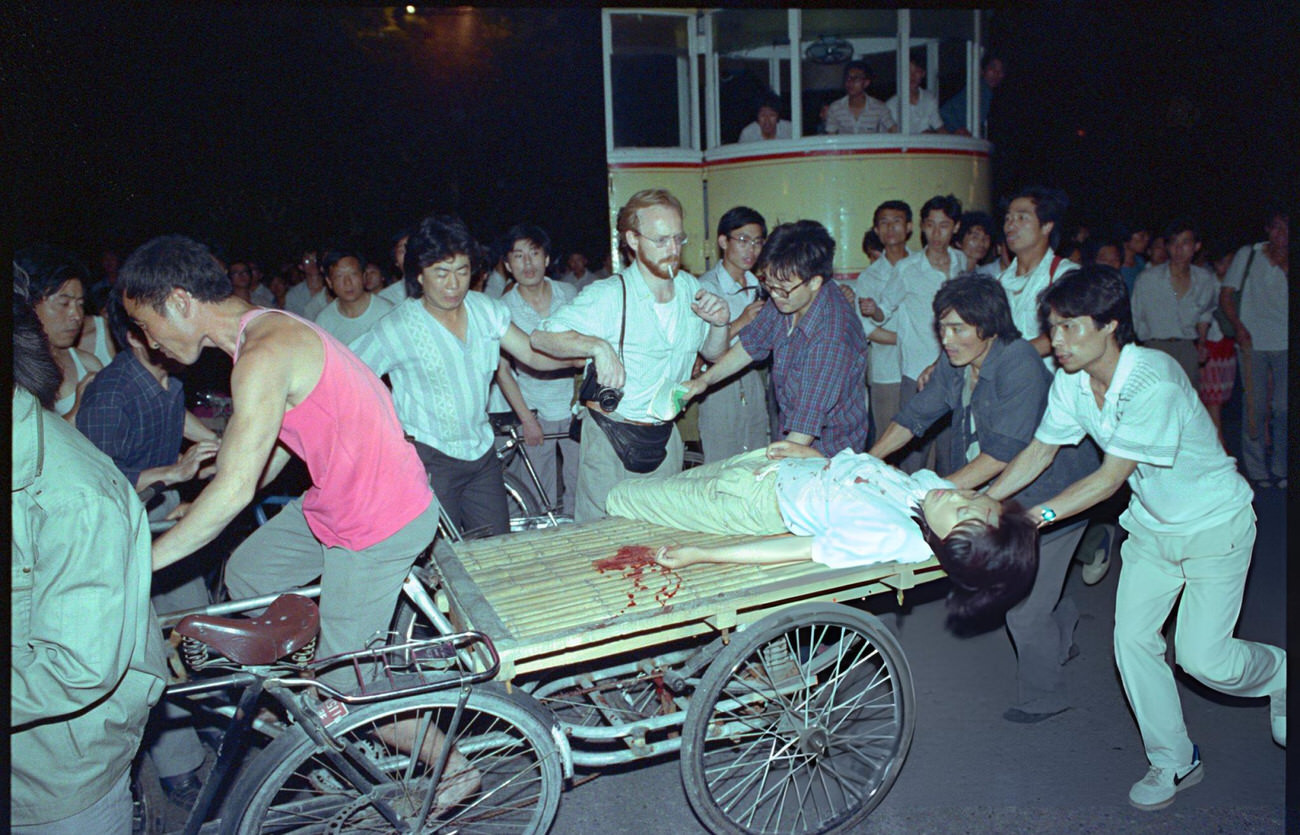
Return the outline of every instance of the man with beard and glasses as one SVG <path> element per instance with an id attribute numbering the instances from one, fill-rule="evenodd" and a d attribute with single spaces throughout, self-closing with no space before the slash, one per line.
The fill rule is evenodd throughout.
<path id="1" fill-rule="evenodd" d="M 586 287 L 574 301 L 541 322 L 530 338 L 534 348 L 552 356 L 591 358 L 595 385 L 584 386 L 584 415 L 574 519 L 581 522 L 606 516 L 605 501 L 612 486 L 626 479 L 656 477 L 680 472 L 684 445 L 667 409 L 651 409 L 654 400 L 671 400 L 672 389 L 689 376 L 697 353 L 712 362 L 726 350 L 730 317 L 725 301 L 702 288 L 697 278 L 679 269 L 685 239 L 681 203 L 665 189 L 647 189 L 635 193 L 619 211 L 617 222 L 620 253 L 626 266 L 619 273 Z M 623 393 L 617 401 L 598 389 L 611 389 Z"/>

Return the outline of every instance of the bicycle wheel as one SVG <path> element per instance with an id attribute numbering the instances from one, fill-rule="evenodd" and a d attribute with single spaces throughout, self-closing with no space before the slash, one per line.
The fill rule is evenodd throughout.
<path id="1" fill-rule="evenodd" d="M 843 605 L 812 603 L 788 607 L 740 633 L 710 666 L 693 697 L 684 723 L 681 762 L 683 786 L 694 810 L 712 831 L 730 833 L 825 833 L 851 831 L 864 820 L 890 790 L 908 753 L 915 725 L 913 685 L 898 640 L 874 617 Z"/>
<path id="2" fill-rule="evenodd" d="M 278 738 L 256 758 L 233 789 L 221 825 L 225 833 L 396 832 L 376 804 L 383 801 L 411 831 L 474 834 L 545 833 L 556 814 L 563 781 L 559 750 L 538 708 L 489 684 L 473 689 L 459 719 L 455 717 L 459 692 L 452 690 L 409 696 L 369 705 L 347 706 L 348 713 L 327 726 L 345 749 L 340 756 L 371 779 L 373 788 L 359 789 L 322 745 L 311 740 L 301 726 Z M 435 768 L 447 743 L 453 748 L 439 785 L 432 784 Z M 421 826 L 416 819 L 432 791 L 431 811 Z"/>
<path id="3" fill-rule="evenodd" d="M 511 531 L 517 531 L 525 528 L 529 519 L 540 516 L 543 512 L 540 502 L 530 487 L 520 478 L 511 472 L 505 471 L 503 474 Z"/>

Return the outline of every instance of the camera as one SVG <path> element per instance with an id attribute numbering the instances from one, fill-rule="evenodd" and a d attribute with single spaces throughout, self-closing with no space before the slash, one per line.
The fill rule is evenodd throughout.
<path id="1" fill-rule="evenodd" d="M 579 391 L 579 400 L 583 402 L 590 401 L 595 402 L 604 412 L 612 412 L 616 410 L 624 395 L 624 390 L 600 385 L 597 379 L 594 365 L 589 365 L 586 370 L 583 381 Z"/>

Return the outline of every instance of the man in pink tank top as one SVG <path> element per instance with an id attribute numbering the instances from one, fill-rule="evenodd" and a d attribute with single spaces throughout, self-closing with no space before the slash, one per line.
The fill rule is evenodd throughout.
<path id="1" fill-rule="evenodd" d="M 217 347 L 235 359 L 230 381 L 234 407 L 217 458 L 217 473 L 174 528 L 153 543 L 153 566 L 156 571 L 187 556 L 214 539 L 295 454 L 307 464 L 314 486 L 249 537 L 232 555 L 226 569 L 226 583 L 234 599 L 286 590 L 322 577 L 320 656 L 359 649 L 388 626 L 403 579 L 413 561 L 434 537 L 439 511 L 415 449 L 405 440 L 387 390 L 371 371 L 341 344 L 313 324 L 290 314 L 255 307 L 233 295 L 230 281 L 205 246 L 179 235 L 152 239 L 133 253 L 120 272 L 127 311 L 154 346 L 182 364 L 193 364 L 205 347 Z M 336 676 L 339 687 L 356 683 L 346 666 Z"/>

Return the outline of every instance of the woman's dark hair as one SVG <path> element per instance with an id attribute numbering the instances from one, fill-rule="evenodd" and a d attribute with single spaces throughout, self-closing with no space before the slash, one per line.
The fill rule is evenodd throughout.
<path id="1" fill-rule="evenodd" d="M 12 367 L 14 384 L 28 391 L 47 409 L 53 410 L 59 388 L 62 384 L 63 375 L 53 356 L 43 327 L 29 301 L 29 279 L 24 269 L 15 263 L 15 283 L 12 301 Z"/>
<path id="2" fill-rule="evenodd" d="M 32 307 L 54 294 L 69 280 L 76 279 L 82 282 L 84 291 L 89 289 L 89 271 L 76 257 L 65 251 L 46 243 L 37 243 L 18 251 L 14 256 L 13 262 L 16 269 L 20 269 L 27 277 L 27 297 Z"/>
<path id="3" fill-rule="evenodd" d="M 1037 526 L 1017 502 L 1003 502 L 1000 521 L 995 527 L 971 520 L 960 523 L 943 539 L 938 541 L 930 534 L 931 546 L 953 586 L 947 596 L 948 626 L 958 631 L 966 631 L 995 621 L 1027 595 L 1033 584 L 1038 568 L 1038 543 Z"/>
<path id="4" fill-rule="evenodd" d="M 420 282 L 421 271 L 428 266 L 463 254 L 469 259 L 472 274 L 476 276 L 485 268 L 485 254 L 483 248 L 471 234 L 466 225 L 460 218 L 448 215 L 432 215 L 425 218 L 412 230 L 406 246 L 404 262 L 404 278 L 408 296 L 412 298 L 423 298 L 423 288 Z"/>
<path id="5" fill-rule="evenodd" d="M 796 222 L 781 224 L 772 230 L 752 270 L 757 274 L 767 273 L 771 277 L 784 279 L 790 277 L 805 281 L 819 275 L 826 281 L 832 280 L 835 242 L 823 225 L 814 220 L 801 220 Z"/>
<path id="6" fill-rule="evenodd" d="M 954 244 L 957 248 L 961 247 L 967 234 L 975 228 L 982 228 L 990 239 L 989 249 L 982 263 L 986 263 L 996 258 L 996 248 L 995 243 L 997 232 L 996 224 L 990 214 L 982 211 L 975 210 L 963 212 L 960 219 L 960 228 L 954 240 Z"/>
<path id="7" fill-rule="evenodd" d="M 968 324 L 974 326 L 980 339 L 995 337 L 1005 343 L 1023 336 L 1014 323 L 1005 290 L 998 280 L 976 272 L 966 272 L 941 285 L 933 300 L 932 306 L 936 331 L 940 320 L 949 311 L 955 312 Z"/>
<path id="8" fill-rule="evenodd" d="M 1042 333 L 1051 333 L 1049 315 L 1053 310 L 1062 318 L 1090 317 L 1098 329 L 1112 321 L 1118 323 L 1114 333 L 1119 347 L 1136 342 L 1129 296 L 1125 282 L 1120 272 L 1110 266 L 1094 263 L 1065 273 L 1039 294 L 1038 315 Z"/>
<path id="9" fill-rule="evenodd" d="M 164 310 L 165 300 L 174 288 L 185 289 L 199 302 L 220 302 L 233 294 L 233 288 L 226 271 L 207 247 L 197 241 L 181 235 L 169 235 L 153 238 L 133 252 L 120 269 L 118 281 L 125 298 L 145 304 L 160 312 Z"/>

